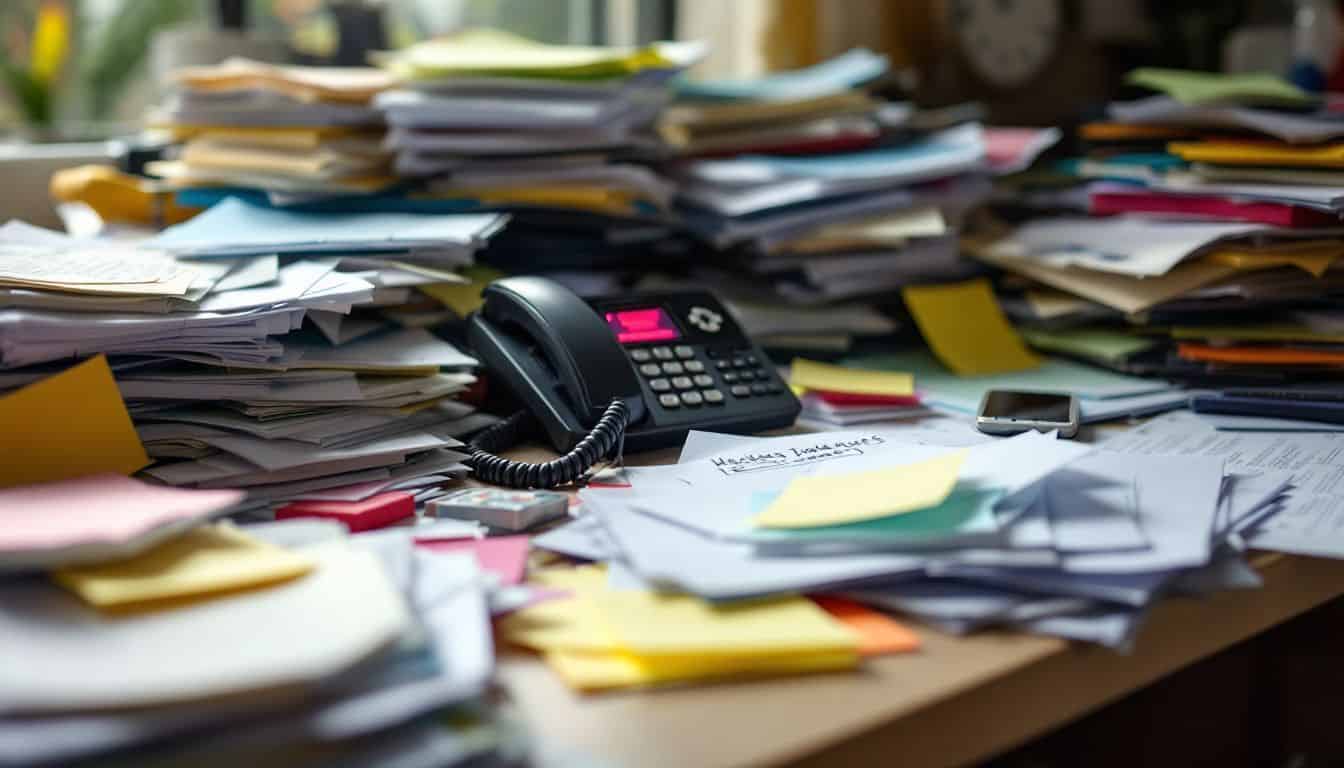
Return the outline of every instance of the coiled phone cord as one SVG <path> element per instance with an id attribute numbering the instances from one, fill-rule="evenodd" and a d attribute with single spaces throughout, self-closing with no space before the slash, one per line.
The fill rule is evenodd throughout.
<path id="1" fill-rule="evenodd" d="M 614 398 L 590 432 L 571 451 L 556 459 L 540 464 L 509 460 L 496 455 L 497 451 L 505 450 L 517 444 L 527 430 L 536 427 L 535 418 L 526 410 L 520 411 L 483 431 L 467 445 L 472 451 L 465 462 L 480 480 L 505 487 L 527 489 L 531 488 L 548 489 L 574 482 L 580 478 L 599 461 L 606 457 L 619 458 L 623 453 L 624 436 L 629 417 L 629 409 L 625 402 Z"/>

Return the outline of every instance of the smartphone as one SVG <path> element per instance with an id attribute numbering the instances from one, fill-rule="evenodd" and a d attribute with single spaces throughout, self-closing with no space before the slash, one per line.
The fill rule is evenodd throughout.
<path id="1" fill-rule="evenodd" d="M 1072 438 L 1078 433 L 1080 424 L 1079 400 L 1074 396 L 1048 393 L 1002 390 L 989 390 L 981 400 L 977 417 L 977 428 L 983 433 L 997 435 L 1011 435 L 1033 430 L 1044 432 L 1057 430 L 1061 438 Z"/>

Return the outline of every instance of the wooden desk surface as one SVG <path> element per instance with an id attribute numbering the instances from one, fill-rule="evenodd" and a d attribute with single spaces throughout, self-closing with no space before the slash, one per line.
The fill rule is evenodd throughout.
<path id="1" fill-rule="evenodd" d="M 497 679 L 528 720 L 542 750 L 591 755 L 616 766 L 846 765 L 952 766 L 987 758 L 1094 710 L 1165 675 L 1344 593 L 1344 562 L 1267 554 L 1255 561 L 1266 582 L 1262 590 L 1220 593 L 1204 600 L 1170 598 L 1157 604 L 1131 655 L 1019 633 L 988 632 L 960 638 L 914 624 L 924 644 L 918 653 L 867 660 L 860 672 L 725 683 L 717 685 L 586 696 L 569 691 L 538 657 L 508 650 L 502 652 Z M 675 450 L 636 457 L 632 465 L 675 461 Z M 545 452 L 523 450 L 517 455 L 535 460 Z"/>

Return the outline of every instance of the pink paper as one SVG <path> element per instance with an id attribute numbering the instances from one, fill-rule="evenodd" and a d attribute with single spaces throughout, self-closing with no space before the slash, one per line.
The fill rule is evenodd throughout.
<path id="1" fill-rule="evenodd" d="M 203 517 L 236 504 L 246 496 L 243 492 L 232 490 L 191 490 L 152 485 L 116 474 L 100 474 L 63 481 L 0 489 L 0 552 L 50 549 L 90 543 L 130 541 L 164 524 L 185 519 Z"/>
<path id="2" fill-rule="evenodd" d="M 417 541 L 417 546 L 434 552 L 470 552 L 474 554 L 480 567 L 484 570 L 498 574 L 503 585 L 515 585 L 521 583 L 525 575 L 528 554 L 530 547 L 530 537 L 522 535 L 478 539 L 425 541 Z"/>

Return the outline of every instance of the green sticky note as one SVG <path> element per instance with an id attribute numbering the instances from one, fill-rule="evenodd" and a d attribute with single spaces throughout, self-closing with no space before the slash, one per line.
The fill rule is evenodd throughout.
<path id="1" fill-rule="evenodd" d="M 1160 91 L 1185 104 L 1233 104 L 1249 106 L 1266 105 L 1291 106 L 1308 106 L 1319 101 L 1318 97 L 1305 91 L 1280 77 L 1266 72 L 1238 74 L 1225 74 L 1161 68 L 1141 68 L 1131 71 L 1126 79 L 1127 83 Z"/>
<path id="2" fill-rule="evenodd" d="M 1113 329 L 1088 329 L 1047 330 L 1039 329 L 1019 329 L 1022 335 L 1030 345 L 1040 349 L 1113 364 L 1118 364 L 1138 353 L 1156 346 L 1161 340 L 1147 336 L 1115 330 Z"/>
<path id="3" fill-rule="evenodd" d="M 1002 489 L 987 489 L 959 484 L 941 503 L 919 511 L 852 523 L 804 528 L 755 528 L 744 537 L 757 543 L 775 543 L 786 542 L 803 544 L 857 542 L 894 545 L 925 545 L 953 537 L 994 533 L 1000 528 L 994 510 L 1004 495 Z"/>

